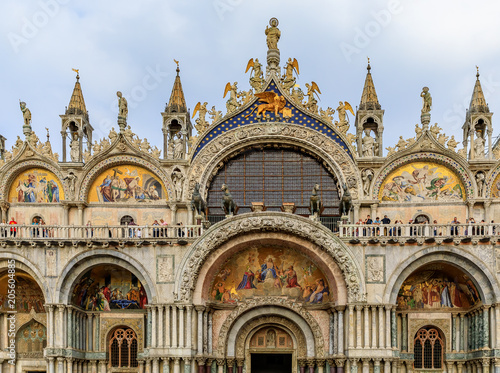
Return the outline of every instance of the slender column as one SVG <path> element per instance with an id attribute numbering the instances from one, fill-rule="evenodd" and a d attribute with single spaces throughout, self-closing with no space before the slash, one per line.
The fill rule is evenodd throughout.
<path id="1" fill-rule="evenodd" d="M 206 373 L 210 373 L 212 371 L 212 367 L 215 359 L 211 358 L 208 358 L 205 365 Z M 218 363 L 216 361 L 216 367 Z M 215 368 L 218 369 L 220 368 Z"/>
<path id="2" fill-rule="evenodd" d="M 370 347 L 369 330 L 369 306 L 365 306 L 363 307 L 364 317 L 364 339 L 363 348 L 368 348 Z"/>
<path id="3" fill-rule="evenodd" d="M 158 357 L 154 357 L 152 361 L 152 373 L 159 373 L 159 359 Z"/>
<path id="4" fill-rule="evenodd" d="M 185 329 L 184 318 L 184 307 L 183 305 L 179 305 L 178 307 L 179 319 L 179 324 L 178 328 L 179 332 L 179 347 L 184 348 L 185 345 L 184 340 L 184 333 Z"/>
<path id="5" fill-rule="evenodd" d="M 385 337 L 384 328 L 384 307 L 382 306 L 378 306 L 378 334 L 379 332 L 378 341 L 378 347 L 380 348 L 384 348 L 385 346 L 384 335 Z"/>
<path id="6" fill-rule="evenodd" d="M 370 358 L 363 358 L 362 361 L 362 373 L 369 373 L 369 366 Z"/>
<path id="7" fill-rule="evenodd" d="M 497 328 L 496 329 L 496 344 L 495 348 L 500 348 L 500 330 L 498 330 L 498 328 L 500 325 L 500 304 L 496 304 L 495 307 L 495 323 Z M 496 361 L 495 359 L 495 363 L 496 365 Z"/>
<path id="8" fill-rule="evenodd" d="M 208 316 L 209 310 L 206 310 L 203 315 L 203 353 L 207 353 L 208 349 Z"/>
<path id="9" fill-rule="evenodd" d="M 377 307 L 372 305 L 371 310 L 371 348 L 375 349 L 377 346 Z"/>
<path id="10" fill-rule="evenodd" d="M 218 359 L 216 360 L 217 364 L 217 367 L 218 373 L 224 373 L 224 368 L 226 364 L 225 363 L 225 359 Z"/>
<path id="11" fill-rule="evenodd" d="M 171 339 L 170 334 L 171 330 L 170 325 L 170 313 L 171 315 L 170 309 L 170 305 L 166 305 L 165 310 L 165 346 L 167 347 L 171 347 Z"/>
<path id="12" fill-rule="evenodd" d="M 490 369 L 490 360 L 487 358 L 483 359 L 482 358 L 481 364 L 482 362 L 482 373 L 489 373 Z"/>
<path id="13" fill-rule="evenodd" d="M 242 373 L 243 371 L 244 359 L 236 359 L 237 369 L 237 373 Z"/>
<path id="14" fill-rule="evenodd" d="M 94 344 L 94 340 L 93 331 L 94 333 L 93 324 L 93 320 L 95 316 L 91 313 L 92 314 L 88 314 L 87 319 L 88 339 L 88 350 L 91 351 L 96 351 Z"/>
<path id="15" fill-rule="evenodd" d="M 354 322 L 355 324 L 354 315 L 354 306 L 349 304 L 348 309 L 348 321 L 349 325 L 348 334 L 348 345 L 349 349 L 351 349 L 355 347 L 355 339 Z"/>
<path id="16" fill-rule="evenodd" d="M 145 364 L 144 360 L 138 360 L 138 372 L 140 373 L 144 373 L 144 362 Z"/>
<path id="17" fill-rule="evenodd" d="M 191 369 L 192 359 L 188 357 L 184 358 L 183 357 L 184 363 L 184 373 L 191 373 Z M 194 365 L 194 360 L 193 363 Z"/>
<path id="18" fill-rule="evenodd" d="M 151 336 L 151 347 L 155 348 L 156 347 L 157 347 L 157 320 L 157 306 L 153 305 L 152 307 L 151 305 L 151 330 L 150 328 Z"/>
<path id="19" fill-rule="evenodd" d="M 494 373 L 500 373 L 500 360 L 499 358 L 495 358 L 494 361 Z M 460 370 L 458 373 L 462 373 Z"/>
<path id="20" fill-rule="evenodd" d="M 211 309 L 209 313 L 208 311 L 208 321 L 207 340 L 208 348 L 207 350 L 208 354 L 212 354 L 212 348 L 213 340 L 212 342 L 213 330 L 213 312 Z"/>
<path id="21" fill-rule="evenodd" d="M 171 327 L 172 331 L 172 347 L 177 349 L 178 345 L 177 324 L 177 307 L 178 306 L 174 305 L 172 307 L 172 323 Z"/>
<path id="22" fill-rule="evenodd" d="M 177 224 L 177 219 L 176 215 L 177 209 L 177 205 L 174 203 L 173 203 L 169 205 L 169 206 L 171 210 L 171 224 L 172 226 Z"/>
<path id="23" fill-rule="evenodd" d="M 336 373 L 335 364 L 334 360 L 332 359 L 327 359 L 327 361 L 329 369 L 327 372 L 330 373 Z"/>
<path id="24" fill-rule="evenodd" d="M 400 364 L 399 360 L 394 360 L 392 364 L 392 373 L 398 373 L 399 371 L 399 364 Z"/>
<path id="25" fill-rule="evenodd" d="M 71 358 L 66 358 L 66 373 L 73 373 L 73 359 Z"/>
<path id="26" fill-rule="evenodd" d="M 449 361 L 446 362 L 447 368 L 447 373 L 453 373 L 453 369 L 454 363 L 455 362 Z"/>
<path id="27" fill-rule="evenodd" d="M 94 330 L 95 342 L 94 340 L 95 351 L 99 351 L 100 342 L 99 341 L 100 322 L 100 315 L 99 313 L 95 313 L 94 316 Z"/>
<path id="28" fill-rule="evenodd" d="M 309 369 L 309 373 L 314 373 L 315 367 L 315 360 L 313 359 L 309 359 L 308 358 L 307 365 Z"/>
<path id="29" fill-rule="evenodd" d="M 73 327 L 73 310 L 70 306 L 70 308 L 68 308 L 68 315 L 67 340 L 68 342 L 67 347 L 71 348 L 72 346 L 73 348 L 73 336 L 74 332 Z"/>
<path id="30" fill-rule="evenodd" d="M 65 359 L 61 357 L 58 357 L 57 360 L 57 373 L 64 373 L 64 363 Z"/>
<path id="31" fill-rule="evenodd" d="M 332 332 L 333 332 L 332 340 L 333 346 L 332 351 L 332 355 L 334 354 L 338 354 L 338 327 L 339 329 L 338 322 L 338 318 L 339 318 L 337 310 L 333 309 L 332 310 L 333 324 L 333 328 Z"/>
<path id="32" fill-rule="evenodd" d="M 227 372 L 229 373 L 233 373 L 235 360 L 234 358 L 229 358 L 226 360 L 227 364 Z"/>
<path id="33" fill-rule="evenodd" d="M 405 352 L 407 351 L 407 344 L 408 340 L 407 331 L 407 316 L 406 314 L 402 314 L 402 333 L 401 350 Z"/>
<path id="34" fill-rule="evenodd" d="M 52 357 L 49 357 L 48 360 L 48 372 L 51 373 L 55 373 L 55 364 L 54 360 L 56 360 Z"/>
<path id="35" fill-rule="evenodd" d="M 345 339 L 344 326 L 344 315 L 345 307 L 339 307 L 337 308 L 338 312 L 338 328 L 337 332 L 338 348 L 338 352 L 336 352 L 340 355 L 344 355 L 344 343 Z"/>
<path id="36" fill-rule="evenodd" d="M 451 330 L 452 334 L 452 352 L 456 352 L 457 336 L 457 332 L 456 321 L 457 319 L 456 314 L 452 314 L 452 326 Z"/>
<path id="37" fill-rule="evenodd" d="M 395 307 L 390 307 L 392 308 L 391 313 L 392 324 L 391 325 L 392 343 L 392 347 L 395 349 L 397 349 L 397 335 L 396 316 Z"/>
<path id="38" fill-rule="evenodd" d="M 358 363 L 358 358 L 351 358 L 349 359 L 350 363 L 350 373 L 356 373 L 358 372 L 357 361 Z"/>
<path id="39" fill-rule="evenodd" d="M 337 373 L 344 373 L 344 371 L 345 359 L 336 359 L 335 362 L 337 369 Z"/>
<path id="40" fill-rule="evenodd" d="M 329 355 L 333 355 L 334 353 L 334 342 L 335 330 L 334 311 L 332 310 L 330 310 L 329 317 Z"/>
<path id="41" fill-rule="evenodd" d="M 187 333 L 186 347 L 189 349 L 193 348 L 192 347 L 192 331 L 193 317 L 192 306 L 187 304 L 186 309 L 187 329 L 186 333 Z"/>
<path id="42" fill-rule="evenodd" d="M 391 373 L 391 361 L 388 359 L 384 359 L 384 373 Z"/>
<path id="43" fill-rule="evenodd" d="M 158 346 L 162 348 L 164 347 L 164 334 L 163 336 L 164 328 L 164 321 L 163 323 L 164 317 L 163 311 L 165 306 L 161 305 L 158 308 Z"/>
<path id="44" fill-rule="evenodd" d="M 385 309 L 386 317 L 385 328 L 386 332 L 385 345 L 386 349 L 390 349 L 391 347 L 391 312 L 392 306 L 386 304 Z"/>
<path id="45" fill-rule="evenodd" d="M 306 366 L 307 364 L 307 360 L 305 359 L 299 359 L 298 361 L 299 369 L 300 373 L 305 373 Z"/>
<path id="46" fill-rule="evenodd" d="M 145 368 L 145 373 L 152 373 L 151 364 L 151 358 L 146 358 L 144 366 Z"/>
<path id="47" fill-rule="evenodd" d="M 361 314 L 362 306 L 359 306 L 359 305 L 355 307 L 356 311 L 356 348 L 360 348 L 362 347 L 361 343 L 362 335 L 361 325 L 362 327 L 361 318 Z"/>
<path id="48" fill-rule="evenodd" d="M 162 373 L 170 373 L 170 358 L 166 357 L 163 357 L 162 360 Z"/>
<path id="49" fill-rule="evenodd" d="M 482 340 L 481 346 L 486 349 L 490 347 L 489 332 L 490 334 L 489 325 L 489 306 L 483 306 L 483 310 L 482 317 L 483 318 L 482 323 L 483 329 L 481 338 Z M 483 365 L 483 372 L 484 370 L 484 363 Z M 484 372 L 482 373 L 486 373 L 488 372 Z"/>
<path id="50" fill-rule="evenodd" d="M 151 325 L 152 313 L 151 306 L 148 306 L 147 309 L 147 314 L 146 333 L 146 346 L 148 347 L 152 346 L 151 337 Z M 145 360 L 145 367 L 147 363 Z"/>
<path id="51" fill-rule="evenodd" d="M 106 373 L 106 361 L 104 360 L 100 360 L 98 364 L 99 366 L 99 373 Z M 158 373 L 157 371 L 156 373 Z"/>
<path id="52" fill-rule="evenodd" d="M 457 373 L 462 373 L 463 371 L 463 367 L 464 363 L 460 361 L 457 361 Z M 496 371 L 495 373 L 497 373 Z"/>
<path id="53" fill-rule="evenodd" d="M 53 339 L 54 333 L 53 334 L 54 318 L 54 308 L 52 305 L 48 305 L 45 307 L 48 312 L 47 327 L 47 347 L 49 348 L 54 347 L 54 343 Z M 7 330 L 7 321 L 8 321 L 6 317 L 4 317 L 3 321 L 4 325 L 3 330 Z M 5 340 L 4 341 L 4 346 L 5 346 L 9 345 L 7 343 L 8 333 L 4 333 Z"/>
<path id="54" fill-rule="evenodd" d="M 197 316 L 198 314 L 197 331 L 197 352 L 199 355 L 203 354 L 203 315 L 204 307 L 202 306 L 196 306 Z"/>
<path id="55" fill-rule="evenodd" d="M 324 373 L 324 369 L 325 361 L 324 359 L 316 359 L 317 373 Z"/>

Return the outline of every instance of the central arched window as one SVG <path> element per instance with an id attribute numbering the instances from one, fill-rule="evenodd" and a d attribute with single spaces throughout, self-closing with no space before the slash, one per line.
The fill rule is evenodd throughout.
<path id="1" fill-rule="evenodd" d="M 327 169 L 321 161 L 297 149 L 260 147 L 247 150 L 224 163 L 213 178 L 208 191 L 207 203 L 210 216 L 224 216 L 221 206 L 223 194 L 221 190 L 222 184 L 226 184 L 239 208 L 239 213 L 251 212 L 252 202 L 264 202 L 268 211 L 280 211 L 283 203 L 291 202 L 295 203 L 297 215 L 310 215 L 309 206 L 312 189 L 316 183 L 320 186 L 319 194 L 324 208 L 322 216 L 339 216 L 339 195 L 335 177 Z"/>
<path id="2" fill-rule="evenodd" d="M 416 335 L 414 342 L 414 369 L 440 369 L 442 366 L 444 344 L 437 329 L 430 327 L 426 327 L 419 330 Z"/>
<path id="3" fill-rule="evenodd" d="M 137 357 L 138 347 L 136 334 L 131 328 L 119 328 L 114 331 L 109 342 L 110 360 L 110 367 L 129 368 L 138 367 Z"/>

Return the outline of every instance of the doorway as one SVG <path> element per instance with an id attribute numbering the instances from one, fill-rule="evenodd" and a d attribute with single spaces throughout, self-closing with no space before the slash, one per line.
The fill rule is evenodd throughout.
<path id="1" fill-rule="evenodd" d="M 279 354 L 257 353 L 251 353 L 251 373 L 292 373 L 292 354 Z"/>

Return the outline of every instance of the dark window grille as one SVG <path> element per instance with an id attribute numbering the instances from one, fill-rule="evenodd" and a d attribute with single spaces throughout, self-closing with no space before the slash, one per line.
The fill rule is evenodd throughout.
<path id="1" fill-rule="evenodd" d="M 442 365 L 444 344 L 442 339 L 441 339 L 437 330 L 432 328 L 422 328 L 417 333 L 414 342 L 414 369 L 440 369 Z"/>
<path id="2" fill-rule="evenodd" d="M 239 213 L 251 212 L 251 202 L 264 202 L 268 211 L 281 211 L 282 202 L 294 202 L 297 209 L 295 213 L 301 215 L 309 215 L 309 202 L 312 189 L 317 182 L 320 186 L 319 194 L 324 207 L 323 216 L 339 216 L 339 209 L 340 201 L 335 177 L 326 169 L 320 161 L 307 154 L 291 149 L 281 149 L 262 148 L 248 150 L 226 162 L 218 171 L 211 183 L 208 192 L 207 203 L 210 216 L 224 216 L 221 206 L 221 202 L 223 195 L 221 188 L 222 184 L 226 184 L 239 208 Z"/>
<path id="3" fill-rule="evenodd" d="M 110 360 L 110 367 L 115 367 L 130 368 L 138 366 L 137 357 L 138 348 L 137 343 L 137 338 L 135 333 L 131 328 L 125 329 L 121 328 L 115 330 L 109 342 Z"/>

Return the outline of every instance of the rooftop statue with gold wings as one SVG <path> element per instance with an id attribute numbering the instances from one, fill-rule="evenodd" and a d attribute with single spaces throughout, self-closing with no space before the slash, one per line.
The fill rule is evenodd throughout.
<path id="1" fill-rule="evenodd" d="M 285 71 L 282 77 L 282 82 L 283 88 L 289 91 L 295 86 L 296 81 L 296 77 L 294 77 L 294 70 L 297 75 L 299 75 L 299 67 L 298 62 L 294 57 L 293 61 L 292 58 L 289 58 L 287 63 L 285 67 L 284 68 Z"/>
<path id="2" fill-rule="evenodd" d="M 264 82 L 263 74 L 262 69 L 262 64 L 260 64 L 258 59 L 256 57 L 255 61 L 252 57 L 248 62 L 245 73 L 246 73 L 251 69 L 250 85 L 254 88 L 256 92 L 261 90 Z"/>
<path id="3" fill-rule="evenodd" d="M 201 102 L 198 102 L 195 107 L 193 113 L 192 117 L 193 119 L 198 112 L 199 114 L 198 118 L 195 120 L 196 124 L 195 127 L 198 133 L 199 134 L 203 133 L 209 125 L 210 124 L 206 121 L 207 107 L 208 102 L 204 102 L 202 105 Z"/>
<path id="4" fill-rule="evenodd" d="M 321 94 L 321 92 L 317 84 L 314 81 L 310 83 L 312 84 L 306 84 L 308 100 L 305 106 L 308 110 L 316 114 L 318 113 L 318 107 L 316 98 L 314 97 L 315 93 L 319 100 L 319 94 Z"/>
<path id="5" fill-rule="evenodd" d="M 355 115 L 352 107 L 346 100 L 345 102 L 339 101 L 339 105 L 337 109 L 338 117 L 339 115 L 339 121 L 335 121 L 335 124 L 341 133 L 346 134 L 350 126 L 349 123 L 348 117 L 346 113 L 346 109 L 347 110 L 351 112 L 353 116 Z"/>
<path id="6" fill-rule="evenodd" d="M 291 115 L 290 109 L 285 108 L 286 102 L 285 98 L 272 91 L 265 91 L 267 92 L 256 93 L 255 95 L 259 100 L 264 103 L 254 107 L 250 113 L 245 117 L 247 118 L 252 115 L 255 110 L 257 110 L 256 118 L 260 120 L 265 119 L 267 111 L 274 112 L 276 120 L 280 119 L 279 114 L 282 113 L 285 118 L 289 118 Z"/>
<path id="7" fill-rule="evenodd" d="M 225 87 L 224 95 L 223 98 L 225 98 L 229 91 L 230 94 L 229 99 L 226 103 L 227 113 L 228 114 L 234 111 L 238 108 L 240 104 L 237 99 L 238 95 L 237 88 L 237 82 L 233 82 L 232 86 L 230 82 L 228 82 Z"/>

